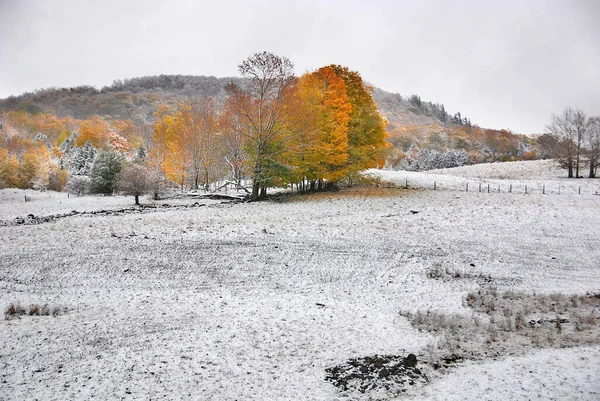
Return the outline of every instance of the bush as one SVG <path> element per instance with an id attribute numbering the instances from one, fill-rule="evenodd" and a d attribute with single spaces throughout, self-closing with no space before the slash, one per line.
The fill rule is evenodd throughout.
<path id="1" fill-rule="evenodd" d="M 17 319 L 24 315 L 33 316 L 50 316 L 50 315 L 55 317 L 61 315 L 66 312 L 66 308 L 58 306 L 50 307 L 47 303 L 41 306 L 38 304 L 31 304 L 28 309 L 21 306 L 20 303 L 11 303 L 5 310 L 4 314 L 6 320 Z"/>
<path id="2" fill-rule="evenodd" d="M 77 196 L 81 196 L 87 194 L 90 188 L 91 180 L 88 176 L 73 176 L 68 180 L 67 188 L 68 192 L 73 194 Z"/>

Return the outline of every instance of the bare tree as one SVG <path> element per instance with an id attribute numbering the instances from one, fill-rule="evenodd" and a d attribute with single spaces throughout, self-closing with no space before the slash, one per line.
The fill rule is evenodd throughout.
<path id="1" fill-rule="evenodd" d="M 576 136 L 573 126 L 574 115 L 575 113 L 571 107 L 567 107 L 561 115 L 552 115 L 551 123 L 547 127 L 548 133 L 557 138 L 556 155 L 556 159 L 561 168 L 567 169 L 569 178 L 573 178 L 573 173 L 577 151 Z"/>
<path id="2" fill-rule="evenodd" d="M 585 140 L 587 148 L 587 160 L 589 168 L 589 178 L 595 178 L 597 169 L 600 164 L 600 117 L 590 117 L 588 120 L 588 124 L 586 130 L 585 136 Z"/>
<path id="3" fill-rule="evenodd" d="M 285 152 L 293 138 L 293 133 L 288 124 L 289 116 L 285 107 L 286 95 L 294 84 L 293 65 L 287 58 L 278 56 L 267 52 L 254 54 L 237 67 L 243 76 L 250 78 L 250 83 L 247 89 L 243 89 L 232 83 L 228 88 L 229 96 L 228 107 L 241 118 L 243 125 L 232 124 L 232 129 L 241 128 L 240 134 L 244 135 L 252 168 L 251 174 L 253 182 L 251 199 L 255 200 L 266 193 L 266 186 L 270 179 L 267 167 L 274 161 L 276 155 Z"/>
<path id="4" fill-rule="evenodd" d="M 572 124 L 572 128 L 574 132 L 575 142 L 575 174 L 576 178 L 580 177 L 579 173 L 582 168 L 582 155 L 584 148 L 584 141 L 587 124 L 587 116 L 583 111 L 579 110 L 575 110 L 573 114 Z"/>
<path id="5" fill-rule="evenodd" d="M 198 189 L 200 185 L 201 177 L 204 181 L 204 185 L 207 190 L 210 180 L 210 171 L 214 164 L 216 121 L 214 102 L 212 98 L 204 97 L 200 99 L 189 99 L 179 105 L 180 133 L 182 140 L 182 145 L 186 148 L 181 150 L 189 161 L 189 174 L 193 181 L 191 185 L 192 189 Z"/>
<path id="6" fill-rule="evenodd" d="M 241 133 L 250 131 L 244 125 L 242 119 L 231 108 L 228 103 L 220 117 L 220 128 L 219 143 L 222 156 L 228 167 L 230 177 L 236 185 L 236 189 L 242 189 L 248 191 L 242 185 L 242 181 L 245 176 L 245 167 L 248 158 L 247 154 L 244 150 L 245 136 Z"/>
<path id="7" fill-rule="evenodd" d="M 143 165 L 135 164 L 130 164 L 123 169 L 121 173 L 118 185 L 118 189 L 125 194 L 134 196 L 135 200 L 135 205 L 139 205 L 139 196 L 140 196 L 148 192 L 151 188 L 151 182 L 148 170 Z"/>

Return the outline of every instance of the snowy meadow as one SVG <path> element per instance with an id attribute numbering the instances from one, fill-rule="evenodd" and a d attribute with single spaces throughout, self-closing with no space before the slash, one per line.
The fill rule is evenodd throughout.
<path id="1" fill-rule="evenodd" d="M 493 184 L 521 183 L 553 185 L 564 181 L 538 161 L 524 166 L 505 163 L 506 172 L 482 172 L 479 166 L 422 173 L 380 171 L 383 180 L 398 183 L 434 175 L 440 182 L 459 183 L 455 190 L 384 188 L 352 188 L 339 192 L 275 198 L 264 202 L 244 203 L 215 200 L 164 199 L 151 208 L 135 209 L 132 197 L 68 197 L 64 194 L 14 190 L 0 190 L 0 306 L 21 305 L 24 314 L 8 314 L 0 323 L 0 400 L 45 399 L 205 399 L 209 400 L 466 399 L 600 399 L 600 331 L 597 324 L 600 312 L 594 297 L 600 293 L 600 196 L 594 195 L 596 181 L 585 181 L 587 191 L 556 194 L 460 191 L 466 180 L 492 180 Z M 533 301 L 518 294 L 549 300 L 547 309 L 521 310 L 524 328 L 507 330 L 494 322 L 492 337 L 484 297 L 490 294 L 513 294 L 519 308 Z M 453 333 L 484 333 L 481 344 L 443 330 L 469 320 L 486 329 Z M 407 363 L 413 353 L 418 360 L 402 381 L 394 379 L 392 363 Z M 361 370 L 338 387 L 330 377 L 353 367 Z M 54 315 L 29 314 L 31 304 L 61 309 Z M 66 215 L 50 221 L 32 225 L 30 216 Z M 520 321 L 499 307 L 498 312 L 514 323 Z M 585 180 L 563 182 L 569 189 Z"/>

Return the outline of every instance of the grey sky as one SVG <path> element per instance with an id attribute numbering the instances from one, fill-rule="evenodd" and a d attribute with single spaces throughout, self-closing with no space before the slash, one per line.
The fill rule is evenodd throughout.
<path id="1" fill-rule="evenodd" d="M 552 113 L 558 113 L 568 105 L 582 109 L 592 115 L 600 115 L 600 0 L 445 1 L 356 0 L 346 1 L 307 0 L 303 1 L 168 1 L 0 0 L 0 98 L 41 88 L 83 85 L 105 86 L 117 79 L 163 74 L 213 75 L 220 77 L 236 75 L 238 63 L 256 51 L 267 50 L 292 59 L 298 74 L 331 63 L 342 64 L 360 72 L 364 79 L 385 90 L 405 95 L 418 94 L 425 100 L 443 103 L 450 112 L 460 111 L 480 126 L 529 133 L 542 132 Z"/>

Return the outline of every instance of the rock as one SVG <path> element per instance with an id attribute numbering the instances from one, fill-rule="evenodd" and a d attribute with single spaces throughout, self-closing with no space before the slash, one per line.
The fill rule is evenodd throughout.
<path id="1" fill-rule="evenodd" d="M 385 378 L 389 377 L 390 373 L 387 368 L 383 367 L 379 372 L 378 376 L 381 378 Z"/>
<path id="2" fill-rule="evenodd" d="M 415 367 L 417 364 L 417 356 L 411 353 L 404 359 L 404 362 L 405 366 L 410 367 Z"/>
<path id="3" fill-rule="evenodd" d="M 369 370 L 368 367 L 363 365 L 359 368 L 360 372 L 364 374 L 368 373 Z"/>

